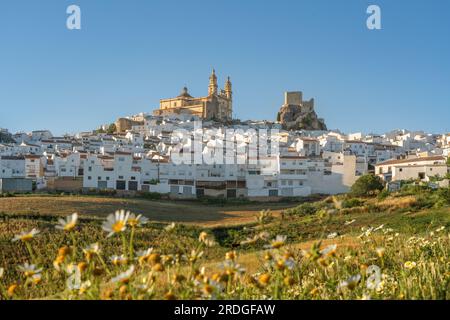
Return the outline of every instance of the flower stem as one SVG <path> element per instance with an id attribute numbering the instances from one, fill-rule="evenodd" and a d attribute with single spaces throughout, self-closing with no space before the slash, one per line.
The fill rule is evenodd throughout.
<path id="1" fill-rule="evenodd" d="M 131 230 L 130 240 L 129 251 L 129 256 L 130 262 L 134 257 L 134 241 L 135 227 L 132 227 Z"/>

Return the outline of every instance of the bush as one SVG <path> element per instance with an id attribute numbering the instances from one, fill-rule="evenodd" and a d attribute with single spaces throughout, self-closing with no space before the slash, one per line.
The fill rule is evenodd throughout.
<path id="1" fill-rule="evenodd" d="M 370 196 L 384 189 L 384 185 L 383 182 L 380 177 L 373 175 L 369 174 L 367 175 L 361 176 L 354 184 L 351 188 L 351 194 L 355 196 Z"/>
<path id="2" fill-rule="evenodd" d="M 286 210 L 286 214 L 289 215 L 299 215 L 303 216 L 308 215 L 312 215 L 316 213 L 324 205 L 320 206 L 319 207 L 320 203 L 308 203 L 308 202 L 300 205 L 294 208 L 293 208 Z"/>
<path id="3" fill-rule="evenodd" d="M 381 200 L 385 200 L 388 196 L 389 198 L 390 192 L 387 190 L 385 189 L 379 193 L 377 197 L 379 201 L 380 200 L 381 202 Z"/>
<path id="4" fill-rule="evenodd" d="M 152 200 L 161 200 L 162 198 L 162 194 L 154 192 L 143 192 L 139 194 L 140 197 L 145 199 Z"/>
<path id="5" fill-rule="evenodd" d="M 342 208 L 349 208 L 360 207 L 364 205 L 364 201 L 358 200 L 360 199 L 352 198 L 350 199 L 346 199 L 342 201 Z"/>

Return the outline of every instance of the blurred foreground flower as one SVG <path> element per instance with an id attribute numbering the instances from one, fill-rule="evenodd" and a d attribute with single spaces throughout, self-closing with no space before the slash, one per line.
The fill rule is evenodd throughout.
<path id="1" fill-rule="evenodd" d="M 22 241 L 23 242 L 27 242 L 34 238 L 36 235 L 40 233 L 40 232 L 38 229 L 34 228 L 31 231 L 27 232 L 23 232 L 15 236 L 12 240 L 12 242 Z"/>
<path id="2" fill-rule="evenodd" d="M 106 237 L 110 237 L 117 233 L 119 233 L 125 231 L 127 226 L 127 222 L 129 218 L 130 214 L 130 212 L 129 211 L 125 212 L 125 210 L 119 210 L 121 211 L 116 211 L 115 214 L 112 214 L 108 216 L 106 221 L 103 223 L 102 228 L 104 231 L 109 232 L 108 236 Z"/>
<path id="3" fill-rule="evenodd" d="M 55 227 L 56 229 L 61 230 L 68 232 L 72 231 L 76 226 L 78 219 L 78 215 L 77 213 L 73 213 L 73 214 L 67 217 L 65 218 L 67 219 L 61 219 L 63 218 L 58 219 L 58 223 Z"/>

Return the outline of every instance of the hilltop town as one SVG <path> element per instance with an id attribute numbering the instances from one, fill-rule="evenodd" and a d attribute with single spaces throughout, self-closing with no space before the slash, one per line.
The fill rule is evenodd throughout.
<path id="1" fill-rule="evenodd" d="M 0 193 L 27 192 L 81 192 L 112 191 L 123 194 L 152 193 L 162 194 L 171 198 L 192 199 L 203 197 L 236 198 L 263 200 L 305 196 L 313 194 L 337 194 L 347 192 L 358 178 L 369 173 L 379 175 L 393 189 L 399 181 L 414 180 L 448 186 L 449 167 L 450 133 L 432 134 L 421 131 L 396 130 L 382 134 L 345 133 L 327 130 L 324 119 L 318 118 L 314 108 L 314 100 L 304 101 L 302 92 L 286 92 L 277 121 L 242 121 L 232 118 L 232 86 L 230 78 L 226 80 L 224 89 L 219 91 L 215 71 L 210 76 L 207 97 L 193 98 L 185 87 L 176 98 L 162 99 L 159 108 L 151 112 L 119 118 L 114 124 L 103 126 L 99 129 L 61 137 L 54 136 L 49 130 L 39 130 L 28 133 L 11 133 L 6 129 L 0 129 Z M 189 138 L 200 133 L 200 151 L 202 155 L 223 154 L 225 144 L 231 143 L 234 156 L 238 157 L 236 150 L 240 148 L 244 151 L 241 161 L 222 163 L 174 163 L 172 155 L 194 150 L 184 148 L 178 133 L 181 129 Z M 277 148 L 265 157 L 258 153 L 265 144 L 261 142 L 276 143 Z M 202 134 L 221 127 L 212 140 Z M 231 142 L 225 130 L 237 131 Z M 259 132 L 268 132 L 262 139 Z M 256 158 L 251 152 L 256 151 Z"/>

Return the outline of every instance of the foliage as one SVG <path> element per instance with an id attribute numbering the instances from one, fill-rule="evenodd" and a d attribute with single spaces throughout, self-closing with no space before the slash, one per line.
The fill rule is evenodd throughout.
<path id="1" fill-rule="evenodd" d="M 344 199 L 342 202 L 342 208 L 349 208 L 360 207 L 364 205 L 364 201 L 361 200 L 357 198 L 352 198 L 348 199 Z"/>
<path id="2" fill-rule="evenodd" d="M 380 177 L 371 174 L 367 174 L 362 176 L 355 182 L 351 188 L 351 194 L 355 196 L 370 196 L 375 194 L 383 190 L 384 186 L 382 181 Z"/>
<path id="3" fill-rule="evenodd" d="M 113 122 L 112 124 L 110 124 L 107 130 L 107 133 L 110 134 L 114 134 L 117 130 L 116 126 Z"/>
<path id="4" fill-rule="evenodd" d="M 4 229 L 0 240 L 9 242 L 13 235 L 33 226 L 42 232 L 11 245 L 10 254 L 16 259 L 0 266 L 0 299 L 30 299 L 39 298 L 62 299 L 122 299 L 126 300 L 155 299 L 450 299 L 449 249 L 450 241 L 446 231 L 447 227 L 429 223 L 425 216 L 417 218 L 433 231 L 411 236 L 403 230 L 390 228 L 383 225 L 375 226 L 366 225 L 355 229 L 357 236 L 352 236 L 349 229 L 318 238 L 299 248 L 292 243 L 292 235 L 299 232 L 298 226 L 292 223 L 248 231 L 235 229 L 223 230 L 227 245 L 238 244 L 242 233 L 248 232 L 245 246 L 260 248 L 260 244 L 264 244 L 264 250 L 249 254 L 242 250 L 227 250 L 220 245 L 211 233 L 184 226 L 171 224 L 166 225 L 138 226 L 126 219 L 126 230 L 114 229 L 112 237 L 107 237 L 100 227 L 100 221 L 82 219 L 63 231 L 54 230 L 55 220 L 39 223 L 33 220 L 15 224 L 11 230 Z M 286 231 L 289 235 L 280 235 L 276 231 Z M 311 226 L 319 224 L 317 220 Z M 89 246 L 94 241 L 98 244 Z"/>

